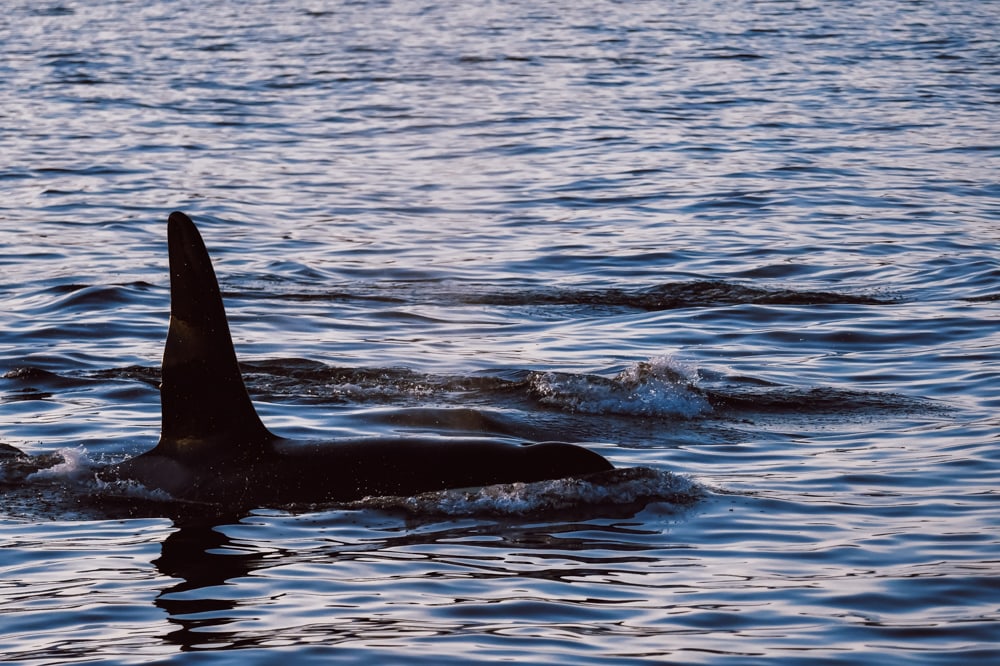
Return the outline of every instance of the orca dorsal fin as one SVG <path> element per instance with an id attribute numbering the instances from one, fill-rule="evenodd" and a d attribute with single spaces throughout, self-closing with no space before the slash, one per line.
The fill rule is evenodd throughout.
<path id="1" fill-rule="evenodd" d="M 170 321 L 162 363 L 161 401 L 162 417 L 160 448 L 176 452 L 191 445 L 204 444 L 248 453 L 274 437 L 261 422 L 248 395 L 239 368 L 218 284 L 211 261 L 200 234 L 191 219 L 181 212 L 172 212 L 168 220 L 168 236 L 171 300 Z"/>

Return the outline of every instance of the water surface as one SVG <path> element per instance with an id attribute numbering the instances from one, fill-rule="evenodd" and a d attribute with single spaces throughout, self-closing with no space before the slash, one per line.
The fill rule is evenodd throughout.
<path id="1" fill-rule="evenodd" d="M 1000 657 L 1000 508 L 997 503 L 1000 258 L 1000 14 L 993 2 L 631 2 L 627 3 L 217 2 L 8 3 L 0 20 L 0 180 L 0 442 L 57 464 L 29 479 L 0 478 L 0 657 L 11 663 L 295 662 L 380 662 L 952 664 Z M 322 507 L 211 514 L 100 496 L 91 469 L 150 449 L 160 426 L 157 383 L 168 308 L 165 219 L 176 208 L 196 218 L 213 256 L 251 395 L 271 429 L 291 437 L 411 433 L 577 441 L 640 477 L 587 487 L 565 482 Z"/>

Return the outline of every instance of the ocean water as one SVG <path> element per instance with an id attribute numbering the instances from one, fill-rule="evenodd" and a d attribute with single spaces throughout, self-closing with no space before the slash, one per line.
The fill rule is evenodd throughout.
<path id="1" fill-rule="evenodd" d="M 0 656 L 5 663 L 375 663 L 984 664 L 1000 658 L 1000 6 L 997 2 L 941 1 L 422 2 L 313 0 L 13 2 L 0 15 Z M 423 434 L 574 441 L 598 451 L 622 470 L 605 479 L 513 485 L 331 506 L 264 507 L 245 513 L 195 511 L 175 502 L 103 494 L 93 470 L 153 447 L 159 428 L 158 375 L 169 305 L 165 219 L 182 209 L 198 222 L 215 263 L 249 390 L 268 426 L 287 437 Z"/>

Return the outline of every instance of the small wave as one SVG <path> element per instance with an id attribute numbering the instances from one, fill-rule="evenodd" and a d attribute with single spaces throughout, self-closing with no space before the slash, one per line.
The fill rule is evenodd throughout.
<path id="1" fill-rule="evenodd" d="M 274 401 L 286 399 L 310 403 L 339 403 L 348 401 L 363 402 L 390 403 L 413 398 L 422 398 L 459 391 L 486 391 L 503 388 L 510 383 L 501 379 L 429 375 L 405 368 L 357 368 L 335 367 L 303 359 L 279 359 L 272 361 L 242 362 L 241 367 L 248 385 L 255 391 Z"/>
<path id="2" fill-rule="evenodd" d="M 945 409 L 941 404 L 896 393 L 863 391 L 830 387 L 774 387 L 761 390 L 745 390 L 726 392 L 711 390 L 706 392 L 706 399 L 718 411 L 746 411 L 761 414 L 783 414 L 787 413 L 816 415 L 821 414 L 835 415 L 858 414 L 887 411 L 937 411 Z"/>
<path id="3" fill-rule="evenodd" d="M 88 384 L 85 379 L 59 374 L 40 368 L 32 366 L 21 366 L 13 369 L 0 375 L 1 379 L 8 379 L 23 384 L 29 384 L 33 387 L 40 386 L 51 389 L 61 389 L 82 386 Z"/>
<path id="4" fill-rule="evenodd" d="M 327 290 L 317 289 L 311 285 L 291 285 L 282 289 L 270 284 L 258 291 L 247 289 L 225 292 L 226 296 L 264 295 L 288 301 L 375 302 L 399 304 L 421 302 L 443 305 L 482 305 L 508 307 L 549 307 L 578 306 L 588 308 L 623 308 L 646 311 L 659 311 L 699 307 L 712 307 L 749 304 L 801 306 L 824 305 L 880 305 L 898 303 L 899 299 L 885 298 L 864 294 L 751 286 L 715 279 L 663 283 L 648 287 L 592 289 L 558 288 L 495 290 L 487 286 L 470 285 L 459 291 L 448 285 L 435 286 L 421 283 L 418 291 L 409 283 L 386 285 L 352 285 L 347 289 Z"/>
<path id="5" fill-rule="evenodd" d="M 693 383 L 693 373 L 690 368 L 667 355 L 632 364 L 612 379 L 596 375 L 582 375 L 552 372 L 532 373 L 529 377 L 529 390 L 541 404 L 575 412 L 593 414 L 692 418 L 711 410 L 710 404 Z"/>
<path id="6" fill-rule="evenodd" d="M 42 378 L 46 379 L 58 376 L 53 373 L 42 369 L 29 366 L 15 368 L 1 375 L 0 378 L 20 380 L 30 380 L 38 378 Z"/>
<path id="7" fill-rule="evenodd" d="M 632 507 L 653 502 L 661 502 L 688 507 L 708 494 L 703 486 L 683 476 L 643 467 L 610 470 L 581 479 L 566 479 L 527 483 L 498 484 L 474 489 L 445 490 L 421 494 L 413 497 L 386 497 L 368 498 L 351 505 L 355 508 L 373 508 L 383 510 L 401 510 L 418 515 L 469 516 L 524 516 L 583 509 L 589 507 Z"/>
<path id="8" fill-rule="evenodd" d="M 588 305 L 625 307 L 648 311 L 659 311 L 695 307 L 712 307 L 728 305 L 758 304 L 802 306 L 807 305 L 874 305 L 894 303 L 898 301 L 866 295 L 819 291 L 806 291 L 746 286 L 721 280 L 697 280 L 693 281 L 665 283 L 646 288 L 634 289 L 574 290 L 552 290 L 466 295 L 458 297 L 459 301 L 475 304 L 515 306 L 560 305 Z"/>

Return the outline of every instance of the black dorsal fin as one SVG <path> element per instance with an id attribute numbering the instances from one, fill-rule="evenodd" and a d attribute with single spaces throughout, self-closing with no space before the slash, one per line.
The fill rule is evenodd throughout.
<path id="1" fill-rule="evenodd" d="M 259 418 L 247 393 L 238 365 L 217 280 L 203 240 L 191 219 L 181 212 L 172 212 L 168 220 L 168 235 L 171 299 L 170 323 L 162 363 L 161 404 L 162 408 L 161 449 L 180 449 L 203 443 L 247 453 L 273 438 Z"/>

